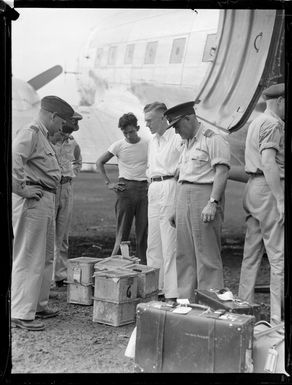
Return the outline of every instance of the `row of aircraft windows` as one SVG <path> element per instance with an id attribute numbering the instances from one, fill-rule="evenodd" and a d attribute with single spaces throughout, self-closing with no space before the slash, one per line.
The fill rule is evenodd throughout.
<path id="1" fill-rule="evenodd" d="M 184 51 L 186 42 L 186 38 L 178 38 L 173 40 L 172 48 L 169 61 L 171 63 L 181 63 L 183 58 Z M 147 42 L 144 59 L 144 64 L 154 64 L 158 45 L 158 41 Z M 124 64 L 132 64 L 134 55 L 135 48 L 135 44 L 128 44 L 126 47 L 124 59 Z M 107 64 L 110 65 L 116 65 L 117 50 L 118 46 L 111 46 L 108 51 Z M 101 64 L 101 60 L 103 55 L 103 48 L 98 48 L 97 50 L 95 62 L 95 67 L 97 67 Z"/>
<path id="2" fill-rule="evenodd" d="M 182 63 L 186 42 L 186 38 L 177 38 L 173 40 L 172 47 L 169 59 L 169 63 Z M 205 62 L 214 60 L 216 34 L 208 34 L 206 38 L 205 47 L 203 54 L 202 61 Z M 158 46 L 158 41 L 147 42 L 144 59 L 144 64 L 154 64 L 157 50 Z M 133 62 L 135 48 L 135 44 L 127 44 L 124 59 L 124 64 L 132 64 Z M 108 51 L 107 62 L 108 65 L 116 65 L 117 52 L 118 46 L 111 46 Z M 98 48 L 97 51 L 95 61 L 95 67 L 100 66 L 103 54 L 103 48 Z"/>

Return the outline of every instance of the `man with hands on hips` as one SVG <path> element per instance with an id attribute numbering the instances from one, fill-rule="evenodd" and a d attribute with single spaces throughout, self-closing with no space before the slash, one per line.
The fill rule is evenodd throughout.
<path id="1" fill-rule="evenodd" d="M 176 259 L 178 283 L 178 298 L 192 298 L 195 289 L 208 289 L 215 288 L 220 289 L 224 287 L 223 278 L 223 269 L 221 255 L 221 232 L 224 210 L 224 195 L 230 164 L 230 150 L 228 142 L 223 137 L 210 129 L 206 129 L 197 119 L 194 109 L 195 102 L 188 102 L 173 107 L 165 112 L 170 127 L 174 126 L 176 131 L 185 141 L 179 164 L 179 177 L 178 181 L 175 212 L 170 218 L 170 223 L 176 227 L 177 245 Z"/>

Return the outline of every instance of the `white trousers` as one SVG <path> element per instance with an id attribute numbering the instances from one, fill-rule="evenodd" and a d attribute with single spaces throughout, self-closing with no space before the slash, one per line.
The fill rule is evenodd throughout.
<path id="1" fill-rule="evenodd" d="M 11 287 L 11 317 L 28 320 L 34 320 L 36 311 L 45 310 L 48 303 L 53 264 L 54 250 L 54 241 L 55 223 L 54 219 L 55 205 L 55 195 L 49 192 L 43 191 L 43 197 L 38 201 L 35 199 L 26 199 L 12 193 L 12 218 L 14 235 L 13 246 L 12 282 Z"/>
<path id="2" fill-rule="evenodd" d="M 148 236 L 146 257 L 148 266 L 160 268 L 159 281 L 159 289 L 163 291 L 166 298 L 177 298 L 177 283 L 176 260 L 176 232 L 175 228 L 171 227 L 169 223 L 169 218 L 175 209 L 175 199 L 176 183 L 175 179 L 167 179 L 167 180 L 151 183 L 148 190 Z"/>
<path id="3" fill-rule="evenodd" d="M 56 198 L 55 210 L 56 218 L 56 230 L 55 245 L 54 258 L 53 281 L 59 281 L 67 279 L 67 263 L 68 259 L 69 237 L 69 233 L 72 215 L 73 203 L 73 189 L 72 184 L 68 182 L 69 183 L 60 184 L 57 189 Z"/>

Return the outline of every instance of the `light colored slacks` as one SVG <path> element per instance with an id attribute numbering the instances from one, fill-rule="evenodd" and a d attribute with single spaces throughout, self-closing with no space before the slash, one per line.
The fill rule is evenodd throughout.
<path id="1" fill-rule="evenodd" d="M 55 205 L 55 194 L 44 191 L 42 198 L 38 201 L 34 199 L 26 199 L 12 193 L 12 218 L 14 235 L 13 246 L 12 282 L 11 287 L 11 317 L 28 320 L 34 320 L 36 311 L 45 310 L 48 303 L 53 264 L 54 250 L 54 241 L 55 223 L 54 219 Z"/>
<path id="2" fill-rule="evenodd" d="M 174 211 L 176 184 L 175 179 L 167 179 L 167 180 L 151 183 L 148 190 L 148 224 L 147 261 L 147 265 L 153 267 L 160 268 L 159 281 L 159 289 L 163 291 L 166 298 L 177 298 L 177 283 L 176 260 L 176 230 L 169 224 L 169 218 Z"/>
<path id="3" fill-rule="evenodd" d="M 243 299 L 250 302 L 254 302 L 254 289 L 263 254 L 266 250 L 270 265 L 270 291 L 271 319 L 281 320 L 281 303 L 283 299 L 284 277 L 284 225 L 279 222 L 279 214 L 277 208 L 275 199 L 263 176 L 251 177 L 246 186 L 243 204 L 245 210 L 247 214 L 246 221 L 247 228 L 245 239 L 243 260 L 242 263 L 238 296 Z M 283 185 L 284 190 L 284 181 L 282 181 Z"/>
<path id="4" fill-rule="evenodd" d="M 69 239 L 69 233 L 71 222 L 72 217 L 73 201 L 73 189 L 72 185 L 69 181 L 68 183 L 60 184 L 57 189 L 55 206 L 56 224 L 56 233 L 55 244 L 54 257 L 53 280 L 56 281 L 67 280 L 67 263 L 68 259 Z"/>
<path id="5" fill-rule="evenodd" d="M 224 197 L 222 198 L 217 207 L 215 218 L 212 222 L 204 223 L 201 219 L 201 214 L 208 201 L 211 194 L 212 185 L 206 184 L 178 184 L 177 191 L 176 227 L 177 233 L 177 259 L 176 257 L 178 280 L 178 290 L 179 298 L 193 298 L 195 289 L 209 289 L 213 288 L 220 289 L 224 288 L 223 277 L 223 269 L 221 255 L 221 232 L 224 208 Z"/>

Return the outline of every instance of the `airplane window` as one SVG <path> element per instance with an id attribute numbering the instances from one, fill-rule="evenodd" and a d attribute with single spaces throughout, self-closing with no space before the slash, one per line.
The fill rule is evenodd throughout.
<path id="1" fill-rule="evenodd" d="M 100 66 L 103 52 L 103 49 L 102 48 L 98 48 L 96 53 L 95 64 L 94 66 L 96 67 Z"/>
<path id="2" fill-rule="evenodd" d="M 116 54 L 117 48 L 116 46 L 112 46 L 109 48 L 108 59 L 108 64 L 110 65 L 114 65 L 116 61 Z"/>
<path id="3" fill-rule="evenodd" d="M 146 48 L 144 63 L 145 64 L 154 64 L 155 60 L 156 53 L 158 42 L 156 41 L 154 42 L 148 42 Z"/>
<path id="4" fill-rule="evenodd" d="M 181 63 L 183 58 L 184 51 L 186 40 L 186 38 L 178 38 L 173 40 L 172 48 L 169 62 L 172 63 Z"/>
<path id="5" fill-rule="evenodd" d="M 204 51 L 203 55 L 202 62 L 209 62 L 214 60 L 216 52 L 216 38 L 217 34 L 208 34 L 206 40 Z"/>
<path id="6" fill-rule="evenodd" d="M 135 45 L 134 44 L 130 44 L 126 46 L 125 58 L 124 59 L 124 64 L 132 64 L 133 60 L 134 50 Z"/>

